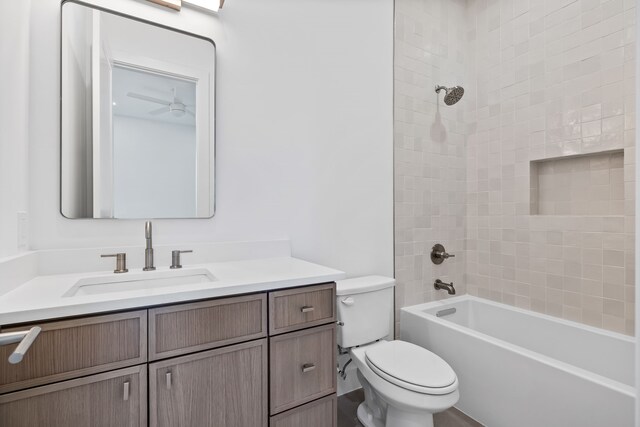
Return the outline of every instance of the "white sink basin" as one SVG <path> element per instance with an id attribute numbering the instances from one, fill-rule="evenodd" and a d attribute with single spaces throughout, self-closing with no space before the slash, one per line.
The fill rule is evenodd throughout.
<path id="1" fill-rule="evenodd" d="M 128 273 L 116 274 L 86 278 L 80 280 L 65 293 L 62 297 L 68 297 L 100 294 L 138 290 L 146 290 L 167 287 L 183 286 L 204 283 L 211 283 L 218 280 L 206 269 L 188 269 L 190 270 L 160 271 L 137 273 Z"/>

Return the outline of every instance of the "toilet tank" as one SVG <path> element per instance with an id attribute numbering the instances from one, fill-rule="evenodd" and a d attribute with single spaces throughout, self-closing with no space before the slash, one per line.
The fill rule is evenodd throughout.
<path id="1" fill-rule="evenodd" d="M 337 344 L 344 348 L 348 348 L 372 342 L 384 338 L 389 335 L 393 327 L 394 299 L 394 293 L 395 279 L 381 276 L 366 276 L 357 278 L 336 281 L 336 304 L 338 321 L 342 323 L 337 327 Z"/>

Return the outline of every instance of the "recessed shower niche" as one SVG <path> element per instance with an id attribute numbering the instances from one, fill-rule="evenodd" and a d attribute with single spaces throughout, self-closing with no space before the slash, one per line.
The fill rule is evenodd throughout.
<path id="1" fill-rule="evenodd" d="M 618 150 L 584 155 L 531 161 L 530 168 L 530 198 L 531 215 L 619 216 L 624 215 L 624 150 Z"/>

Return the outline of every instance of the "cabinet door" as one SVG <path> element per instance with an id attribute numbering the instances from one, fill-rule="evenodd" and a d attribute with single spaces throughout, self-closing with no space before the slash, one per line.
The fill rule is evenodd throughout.
<path id="1" fill-rule="evenodd" d="M 147 388 L 146 365 L 135 367 L 63 382 L 0 396 L 0 426 L 23 427 L 68 427 L 73 426 L 108 427 L 145 427 L 147 422 Z"/>
<path id="2" fill-rule="evenodd" d="M 153 363 L 149 365 L 150 426 L 183 427 L 266 427 L 268 422 L 267 395 L 267 340 L 264 339 Z"/>

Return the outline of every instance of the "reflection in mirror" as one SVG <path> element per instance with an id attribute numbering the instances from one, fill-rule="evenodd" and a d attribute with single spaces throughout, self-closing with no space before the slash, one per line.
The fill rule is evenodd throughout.
<path id="1" fill-rule="evenodd" d="M 174 77 L 116 65 L 113 70 L 113 106 L 112 110 L 113 132 L 113 213 L 116 218 L 130 218 L 153 217 L 161 213 L 165 216 L 183 218 L 196 216 L 196 166 L 195 85 L 193 81 L 181 80 Z M 157 186 L 160 192 L 152 197 L 140 197 L 139 194 Z M 168 167 L 172 169 L 170 174 L 165 173 Z"/>
<path id="2" fill-rule="evenodd" d="M 204 218 L 213 216 L 214 198 L 214 76 L 215 48 L 211 41 L 67 1 L 63 6 L 62 45 L 61 213 L 68 218 Z"/>

